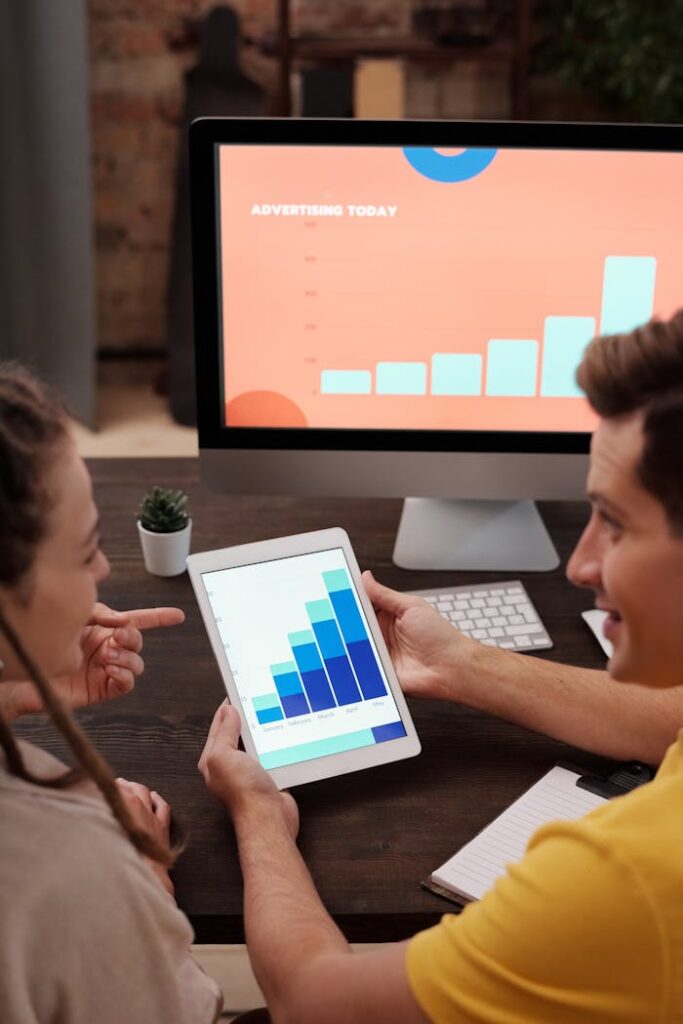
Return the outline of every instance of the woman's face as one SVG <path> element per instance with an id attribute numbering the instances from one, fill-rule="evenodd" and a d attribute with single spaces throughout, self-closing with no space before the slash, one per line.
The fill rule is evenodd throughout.
<path id="1" fill-rule="evenodd" d="M 596 606 L 609 612 L 604 633 L 614 646 L 608 669 L 614 679 L 661 687 L 683 684 L 683 538 L 672 533 L 664 507 L 640 482 L 637 472 L 643 441 L 640 416 L 601 421 L 593 436 L 587 489 L 592 508 L 591 518 L 569 562 L 567 574 L 574 583 L 594 589 Z"/>
<path id="2" fill-rule="evenodd" d="M 48 531 L 37 548 L 33 566 L 16 589 L 1 588 L 5 613 L 19 635 L 25 648 L 47 677 L 57 677 L 77 670 L 82 663 L 81 631 L 90 618 L 97 596 L 97 584 L 109 574 L 109 563 L 99 548 L 99 522 L 88 472 L 71 441 L 57 449 L 46 483 L 53 500 L 48 519 Z M 4 679 L 25 679 L 26 672 L 2 641 L 2 657 L 5 662 Z"/>

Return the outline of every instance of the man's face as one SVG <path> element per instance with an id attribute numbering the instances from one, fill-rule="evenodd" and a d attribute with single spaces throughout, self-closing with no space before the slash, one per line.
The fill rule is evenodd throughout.
<path id="1" fill-rule="evenodd" d="M 683 539 L 672 534 L 663 505 L 640 484 L 636 471 L 643 443 L 641 419 L 638 414 L 629 417 L 602 420 L 593 435 L 587 489 L 592 508 L 591 518 L 568 564 L 567 575 L 573 583 L 594 589 L 597 606 L 609 612 L 604 633 L 615 647 L 608 668 L 612 678 L 659 687 L 683 684 Z"/>

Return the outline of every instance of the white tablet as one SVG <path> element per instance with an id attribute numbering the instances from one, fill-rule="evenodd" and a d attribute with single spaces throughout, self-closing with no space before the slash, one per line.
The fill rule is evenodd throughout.
<path id="1" fill-rule="evenodd" d="M 336 528 L 190 555 L 187 561 L 189 574 L 230 701 L 240 711 L 244 748 L 268 770 L 280 789 L 412 756 L 420 753 L 420 744 L 412 722 L 346 532 Z"/>

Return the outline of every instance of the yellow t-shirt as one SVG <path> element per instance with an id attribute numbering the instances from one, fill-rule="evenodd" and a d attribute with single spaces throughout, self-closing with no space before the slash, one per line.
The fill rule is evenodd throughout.
<path id="1" fill-rule="evenodd" d="M 532 837 L 525 856 L 480 902 L 471 904 L 460 916 L 446 915 L 436 927 L 416 935 L 407 948 L 407 970 L 412 991 L 430 1021 L 454 1024 L 580 1024 L 672 1024 L 683 1021 L 683 730 L 652 782 L 597 809 L 578 822 L 547 824 Z"/>

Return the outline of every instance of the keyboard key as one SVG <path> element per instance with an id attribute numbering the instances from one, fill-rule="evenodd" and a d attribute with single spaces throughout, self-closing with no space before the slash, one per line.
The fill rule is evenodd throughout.
<path id="1" fill-rule="evenodd" d="M 508 618 L 516 613 L 514 606 L 510 605 L 503 605 L 500 610 L 500 614 Z"/>
<path id="2" fill-rule="evenodd" d="M 469 606 L 469 602 L 462 600 L 454 600 L 454 608 L 461 611 L 467 609 Z"/>
<path id="3" fill-rule="evenodd" d="M 485 629 L 474 629 L 471 635 L 477 639 L 482 639 L 487 637 L 487 633 Z"/>
<path id="4" fill-rule="evenodd" d="M 519 636 L 530 635 L 528 634 L 543 632 L 543 628 L 540 624 L 525 624 L 521 625 L 509 625 L 505 627 L 505 632 L 507 636 Z"/>
<path id="5" fill-rule="evenodd" d="M 440 612 L 449 611 L 453 609 L 453 603 L 450 601 L 439 601 L 436 607 Z"/>
<path id="6" fill-rule="evenodd" d="M 521 624 L 525 621 L 522 615 L 517 614 L 509 617 L 509 623 L 512 625 Z"/>
<path id="7" fill-rule="evenodd" d="M 471 601 L 471 607 L 476 608 L 484 608 L 486 605 L 486 600 L 478 598 L 473 598 Z"/>
<path id="8" fill-rule="evenodd" d="M 477 608 L 471 608 L 465 613 L 469 619 L 475 620 L 483 617 L 483 614 L 481 610 Z"/>
<path id="9" fill-rule="evenodd" d="M 491 621 L 487 618 L 483 617 L 477 621 L 477 625 L 481 628 L 487 628 L 491 626 Z"/>
<path id="10" fill-rule="evenodd" d="M 492 596 L 499 596 L 504 594 L 506 592 L 501 588 L 496 588 L 491 590 L 491 592 L 490 592 Z"/>
<path id="11" fill-rule="evenodd" d="M 462 600 L 469 600 L 472 596 L 472 594 L 468 591 L 462 591 L 464 592 L 459 592 L 459 598 Z"/>
<path id="12" fill-rule="evenodd" d="M 437 604 L 438 600 L 437 596 L 433 595 L 429 595 L 425 597 L 424 596 L 424 600 L 429 603 L 434 605 Z"/>
<path id="13" fill-rule="evenodd" d="M 466 619 L 466 614 L 462 611 L 454 610 L 447 615 L 449 616 L 443 616 L 450 619 L 451 621 L 458 622 Z"/>
<path id="14" fill-rule="evenodd" d="M 516 638 L 516 647 L 526 647 L 530 646 L 530 640 L 528 636 L 521 635 Z"/>
<path id="15" fill-rule="evenodd" d="M 506 589 L 507 594 L 522 594 L 523 592 L 522 587 L 518 585 L 514 585 L 512 586 L 508 586 Z"/>
<path id="16" fill-rule="evenodd" d="M 497 616 L 492 619 L 493 626 L 506 626 L 508 621 L 506 617 L 501 616 Z"/>
<path id="17" fill-rule="evenodd" d="M 458 627 L 461 631 L 468 632 L 474 630 L 475 626 L 475 622 L 468 620 L 463 620 Z"/>
<path id="18" fill-rule="evenodd" d="M 501 597 L 489 597 L 486 602 L 489 607 L 496 607 L 501 606 L 503 602 Z"/>
<path id="19" fill-rule="evenodd" d="M 504 630 L 499 627 L 493 627 L 488 630 L 489 636 L 495 638 L 504 637 Z"/>
<path id="20" fill-rule="evenodd" d="M 513 648 L 516 646 L 514 642 L 505 640 L 501 640 L 499 644 L 500 647 L 508 649 Z"/>
<path id="21" fill-rule="evenodd" d="M 545 638 L 541 638 L 535 637 L 533 639 L 533 644 L 536 646 L 541 646 L 546 644 L 547 642 Z"/>

